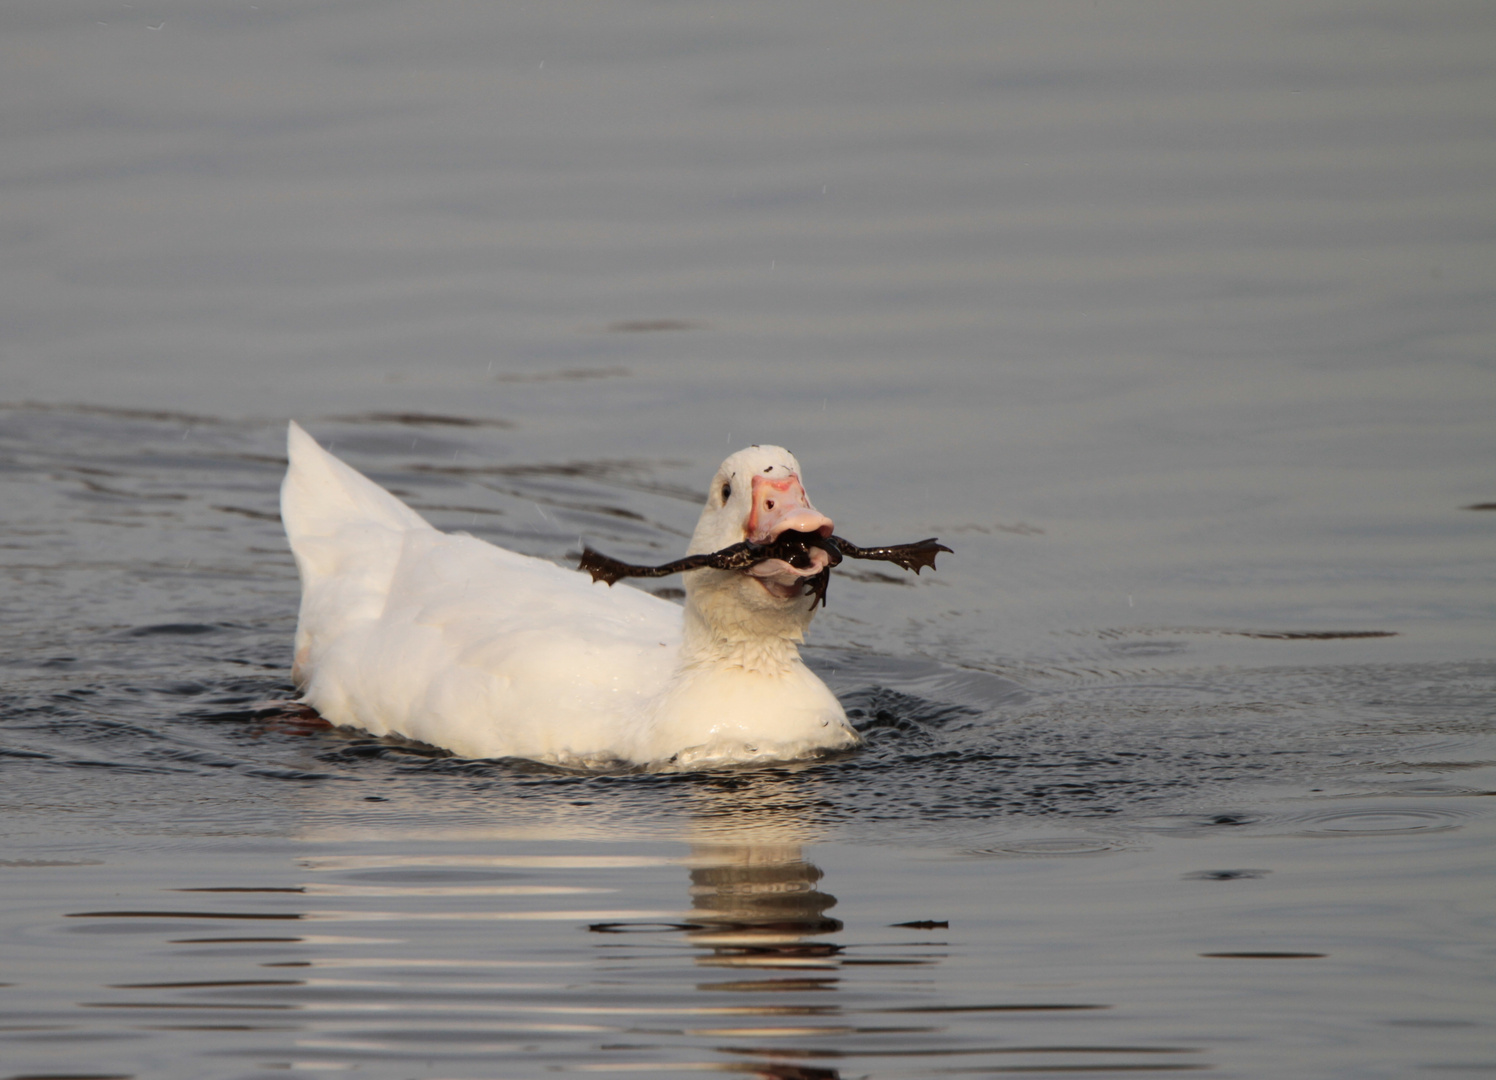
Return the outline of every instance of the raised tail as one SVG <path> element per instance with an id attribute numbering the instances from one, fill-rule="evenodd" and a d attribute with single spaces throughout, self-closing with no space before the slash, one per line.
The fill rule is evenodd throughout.
<path id="1" fill-rule="evenodd" d="M 296 421 L 291 421 L 288 430 L 288 469 L 281 489 L 281 512 L 287 534 L 294 549 L 301 537 L 329 537 L 350 525 L 362 523 L 401 531 L 430 526 L 422 517 L 388 492 L 325 450 Z"/>
<path id="2" fill-rule="evenodd" d="M 354 621 L 377 618 L 384 605 L 407 532 L 432 528 L 418 513 L 324 449 L 293 420 L 288 429 L 288 468 L 281 489 L 281 517 L 301 577 L 302 593 L 293 676 L 298 683 L 304 682 L 320 642 L 337 637 Z"/>

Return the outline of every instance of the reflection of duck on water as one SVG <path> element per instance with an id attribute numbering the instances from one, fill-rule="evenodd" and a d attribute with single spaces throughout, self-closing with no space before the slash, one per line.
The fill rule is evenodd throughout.
<path id="1" fill-rule="evenodd" d="M 840 952 L 841 946 L 818 938 L 841 931 L 842 923 L 824 913 L 837 903 L 835 897 L 816 888 L 823 872 L 802 857 L 799 845 L 700 845 L 693 847 L 690 891 L 695 927 L 686 934 L 691 943 L 712 951 L 698 958 L 698 964 L 725 967 L 834 970 L 835 965 L 826 961 Z M 828 989 L 838 981 L 834 976 L 718 984 L 710 989 L 729 990 Z"/>
<path id="2" fill-rule="evenodd" d="M 692 844 L 689 862 L 691 917 L 687 940 L 704 950 L 696 963 L 706 966 L 834 972 L 841 946 L 826 938 L 843 930 L 842 922 L 825 914 L 838 900 L 817 887 L 824 873 L 804 857 L 802 843 L 815 834 L 806 821 L 807 803 L 815 801 L 813 772 L 721 775 L 698 787 L 693 801 L 698 839 Z M 729 990 L 831 989 L 839 979 L 819 974 L 812 978 L 784 978 L 717 984 L 702 989 Z"/>
<path id="3" fill-rule="evenodd" d="M 693 844 L 690 869 L 691 925 L 685 937 L 701 951 L 695 961 L 702 966 L 742 969 L 743 978 L 697 984 L 704 993 L 748 994 L 835 991 L 840 983 L 837 958 L 843 946 L 826 938 L 843 930 L 842 922 L 825 914 L 838 900 L 817 887 L 824 873 L 804 856 L 799 844 Z M 781 1061 L 753 1061 L 755 1057 L 776 1057 L 788 1054 L 783 1047 L 770 1045 L 721 1047 L 722 1051 L 748 1060 L 733 1061 L 730 1069 L 770 1080 L 840 1080 L 841 1070 Z M 773 1028 L 730 1032 L 739 1039 L 752 1035 L 775 1038 L 828 1034 L 819 1018 L 836 1013 L 835 1006 L 771 1005 L 765 1002 L 763 1012 L 773 1016 Z"/>
<path id="4" fill-rule="evenodd" d="M 859 1033 L 845 1018 L 836 993 L 841 987 L 842 922 L 828 914 L 838 900 L 820 887 L 824 874 L 806 855 L 805 843 L 814 840 L 815 770 L 721 774 L 694 785 L 691 800 L 695 835 L 688 858 L 690 909 L 678 924 L 652 927 L 692 946 L 697 967 L 718 969 L 717 977 L 698 983 L 687 1034 L 722 1041 L 712 1049 L 726 1058 L 706 1066 L 713 1070 L 774 1080 L 839 1080 L 843 1072 L 814 1060 L 847 1053 L 846 1041 Z"/>
<path id="5" fill-rule="evenodd" d="M 603 923 L 590 927 L 596 933 L 681 933 L 698 951 L 695 960 L 700 966 L 739 969 L 742 977 L 696 984 L 695 990 L 712 997 L 698 1006 L 682 1010 L 696 1024 L 681 1033 L 733 1041 L 714 1050 L 733 1060 L 713 1062 L 706 1068 L 774 1080 L 840 1080 L 839 1069 L 795 1063 L 784 1059 L 807 1056 L 806 1049 L 785 1047 L 784 1040 L 809 1039 L 818 1044 L 828 1036 L 845 1037 L 855 1031 L 838 1020 L 841 1010 L 834 1001 L 807 1002 L 794 995 L 838 990 L 841 945 L 827 938 L 842 931 L 843 923 L 824 914 L 838 901 L 817 887 L 823 872 L 804 857 L 800 844 L 701 842 L 692 845 L 689 863 L 691 909 L 685 920 L 673 923 Z M 823 1045 L 808 1056 L 839 1052 Z M 791 995 L 765 1001 L 763 993 Z M 753 995 L 753 999 L 720 995 Z"/>

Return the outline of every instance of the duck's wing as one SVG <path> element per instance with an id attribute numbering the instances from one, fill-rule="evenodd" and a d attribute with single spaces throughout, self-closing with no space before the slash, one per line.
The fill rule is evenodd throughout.
<path id="1" fill-rule="evenodd" d="M 658 691 L 673 669 L 681 632 L 681 608 L 633 589 L 609 590 L 572 571 L 465 536 L 442 534 L 392 495 L 331 455 L 294 423 L 290 428 L 288 472 L 282 490 L 282 513 L 303 584 L 294 676 L 309 702 L 330 721 L 384 734 L 394 732 L 473 756 L 515 755 L 557 760 L 590 754 L 626 756 L 648 698 Z"/>
<path id="2" fill-rule="evenodd" d="M 309 698 L 341 703 L 357 724 L 377 733 L 392 731 L 476 757 L 514 756 L 566 762 L 593 757 L 630 759 L 654 698 L 670 679 L 677 661 L 682 623 L 681 607 L 631 588 L 608 589 L 575 572 L 465 536 L 413 531 L 406 533 L 386 603 L 378 618 L 352 628 L 325 656 L 308 687 Z"/>

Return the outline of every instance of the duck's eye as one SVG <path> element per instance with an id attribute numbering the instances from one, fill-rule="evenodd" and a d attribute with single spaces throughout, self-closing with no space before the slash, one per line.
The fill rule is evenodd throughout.
<path id="1" fill-rule="evenodd" d="M 722 499 L 724 503 L 730 499 L 732 491 L 731 484 L 729 483 L 724 483 L 721 490 Z"/>

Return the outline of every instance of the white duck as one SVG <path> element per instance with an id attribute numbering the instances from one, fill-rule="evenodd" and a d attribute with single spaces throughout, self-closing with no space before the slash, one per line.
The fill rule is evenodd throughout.
<path id="1" fill-rule="evenodd" d="M 860 742 L 831 690 L 804 665 L 797 650 L 817 604 L 802 585 L 827 565 L 827 553 L 814 547 L 809 569 L 772 559 L 738 572 L 703 567 L 685 574 L 685 608 L 627 586 L 609 588 L 579 573 L 466 536 L 440 533 L 404 503 L 325 451 L 294 421 L 288 433 L 289 467 L 281 490 L 282 517 L 303 583 L 293 674 L 306 703 L 332 724 L 407 737 L 471 757 L 519 757 L 577 767 L 632 763 L 661 768 L 682 768 L 763 759 L 794 759 Z M 766 543 L 788 529 L 830 536 L 833 523 L 810 505 L 795 457 L 777 446 L 753 446 L 728 457 L 714 477 L 688 552 L 710 553 L 744 540 Z"/>

